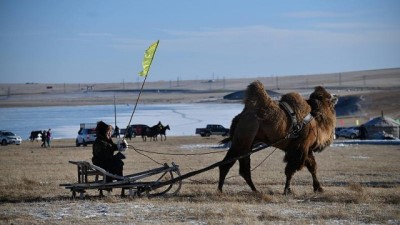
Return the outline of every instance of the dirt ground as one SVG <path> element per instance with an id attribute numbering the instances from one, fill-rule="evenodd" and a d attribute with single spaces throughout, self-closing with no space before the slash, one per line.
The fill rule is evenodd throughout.
<path id="1" fill-rule="evenodd" d="M 358 224 L 400 224 L 400 149 L 398 145 L 351 145 L 335 144 L 315 156 L 319 166 L 318 176 L 326 192 L 321 193 L 313 193 L 311 175 L 305 170 L 296 173 L 292 185 L 293 195 L 283 196 L 284 174 L 283 152 L 272 147 L 252 155 L 253 180 L 260 193 L 253 193 L 238 174 L 238 168 L 236 164 L 230 172 L 222 193 L 217 192 L 218 169 L 214 169 L 185 180 L 179 193 L 173 197 L 141 198 L 120 197 L 120 190 L 115 190 L 103 197 L 98 197 L 98 190 L 88 190 L 85 200 L 73 199 L 70 191 L 63 188 L 59 184 L 76 182 L 76 167 L 67 161 L 72 160 L 83 160 L 91 162 L 91 146 L 83 147 L 75 147 L 72 139 L 54 140 L 51 148 L 41 148 L 38 142 L 24 142 L 21 146 L 9 145 L 0 147 L 0 224 L 185 224 Z M 145 142 L 137 138 L 130 141 L 132 147 L 126 151 L 124 173 L 129 174 L 158 167 L 159 163 L 178 164 L 182 174 L 200 169 L 219 161 L 225 156 L 226 149 L 217 147 L 221 137 L 202 138 L 197 136 L 186 136 L 182 137 L 168 137 L 167 141 Z"/>

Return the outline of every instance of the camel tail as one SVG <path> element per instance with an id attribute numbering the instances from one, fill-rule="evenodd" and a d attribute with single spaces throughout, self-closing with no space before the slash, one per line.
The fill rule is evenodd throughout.
<path id="1" fill-rule="evenodd" d="M 241 113 L 237 115 L 233 118 L 230 126 L 229 135 L 227 138 L 225 138 L 218 143 L 222 144 L 226 144 L 229 143 L 232 139 L 233 136 L 236 129 L 237 123 L 239 122 L 241 115 Z"/>
<path id="2" fill-rule="evenodd" d="M 228 138 L 225 138 L 218 143 L 220 144 L 226 144 L 230 142 L 231 141 L 231 137 L 226 137 Z"/>
<path id="3" fill-rule="evenodd" d="M 272 99 L 268 95 L 265 90 L 264 86 L 259 80 L 252 82 L 247 88 L 245 95 L 244 101 L 245 107 L 252 108 L 257 108 L 264 107 L 268 105 L 272 102 Z"/>

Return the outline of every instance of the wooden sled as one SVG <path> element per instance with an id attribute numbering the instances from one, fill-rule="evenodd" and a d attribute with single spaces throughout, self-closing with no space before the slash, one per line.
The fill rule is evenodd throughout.
<path id="1" fill-rule="evenodd" d="M 85 161 L 70 161 L 68 162 L 77 166 L 77 183 L 65 184 L 59 184 L 67 189 L 70 189 L 74 198 L 78 192 L 81 199 L 84 199 L 86 190 L 93 189 L 99 190 L 101 196 L 104 190 L 108 191 L 119 188 L 121 189 L 121 195 L 125 197 L 125 191 L 128 190 L 130 196 L 142 196 L 144 195 L 150 197 L 164 195 L 174 195 L 179 192 L 182 184 L 182 180 L 171 182 L 169 181 L 181 176 L 179 169 L 179 166 L 174 163 L 170 166 L 166 163 L 161 167 L 133 174 L 122 176 L 112 174 L 97 166 Z M 112 178 L 113 182 L 106 182 L 107 177 Z M 151 181 L 146 181 L 152 178 L 154 179 Z"/>

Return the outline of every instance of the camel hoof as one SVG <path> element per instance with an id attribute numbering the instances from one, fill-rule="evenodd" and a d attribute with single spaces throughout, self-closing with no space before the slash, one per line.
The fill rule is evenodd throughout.
<path id="1" fill-rule="evenodd" d="M 323 193 L 324 191 L 325 190 L 321 187 L 316 187 L 318 188 L 314 188 L 314 192 L 317 193 Z"/>
<path id="2" fill-rule="evenodd" d="M 288 195 L 292 194 L 292 192 L 290 188 L 288 188 L 284 190 L 284 195 Z"/>

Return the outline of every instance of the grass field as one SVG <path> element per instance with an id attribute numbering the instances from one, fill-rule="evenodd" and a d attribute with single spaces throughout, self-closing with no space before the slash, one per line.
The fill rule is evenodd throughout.
<path id="1" fill-rule="evenodd" d="M 306 169 L 296 173 L 292 183 L 293 194 L 286 196 L 282 194 L 285 180 L 284 171 L 283 152 L 278 150 L 266 158 L 274 149 L 270 148 L 252 155 L 253 180 L 260 193 L 253 193 L 238 174 L 237 164 L 228 175 L 232 177 L 226 181 L 223 193 L 217 192 L 218 168 L 184 180 L 182 189 L 177 196 L 168 198 L 120 198 L 118 189 L 103 197 L 98 197 L 98 191 L 88 191 L 86 200 L 72 199 L 69 191 L 58 185 L 76 181 L 76 168 L 67 160 L 91 160 L 91 147 L 75 147 L 72 139 L 65 140 L 54 140 L 51 148 L 41 148 L 39 143 L 25 141 L 21 146 L 9 145 L 0 147 L 0 224 L 150 224 L 331 224 L 400 224 L 400 147 L 367 145 L 331 146 L 316 156 L 319 168 L 318 175 L 325 189 L 324 193 L 313 194 L 311 177 Z M 157 162 L 178 163 L 183 174 L 205 167 L 222 159 L 226 151 L 213 148 L 221 137 L 202 138 L 195 136 L 184 137 L 170 137 L 164 142 L 143 142 L 137 138 L 129 142 L 136 148 L 165 153 L 183 154 L 192 153 L 218 152 L 206 155 L 164 155 L 145 153 Z M 126 153 L 124 174 L 132 173 L 158 167 L 155 162 L 129 148 Z"/>
<path id="2" fill-rule="evenodd" d="M 0 147 L 0 224 L 400 224 L 400 145 L 332 145 L 316 156 L 319 179 L 325 189 L 324 193 L 313 193 L 311 175 L 305 169 L 295 174 L 292 183 L 293 194 L 286 196 L 282 194 L 285 182 L 283 152 L 269 148 L 252 155 L 253 180 L 259 192 L 254 194 L 238 174 L 237 164 L 228 174 L 231 178 L 226 180 L 223 193 L 217 192 L 218 168 L 184 180 L 182 189 L 177 196 L 168 198 L 120 198 L 118 189 L 103 197 L 98 197 L 98 191 L 88 191 L 86 200 L 73 199 L 69 191 L 58 185 L 76 181 L 76 166 L 69 164 L 69 160 L 80 160 L 91 161 L 91 147 L 75 147 L 74 139 L 53 140 L 52 148 L 41 148 L 40 143 L 24 141 L 21 146 L 9 145 Z M 325 85 L 333 94 L 360 96 L 360 110 L 351 115 L 337 120 L 354 127 L 356 119 L 362 123 L 383 113 L 394 118 L 400 118 L 400 68 L 390 69 L 317 75 L 216 80 L 211 83 L 200 81 L 180 81 L 179 85 L 169 81 L 150 82 L 145 86 L 149 91 L 142 95 L 140 104 L 192 103 L 214 101 L 233 91 L 242 90 L 253 80 L 260 79 L 268 89 L 284 93 L 292 91 L 308 92 L 316 85 Z M 112 104 L 115 95 L 117 104 L 133 104 L 137 96 L 138 83 L 118 84 L 0 84 L 0 107 L 11 107 Z M 198 136 L 168 137 L 167 142 L 143 142 L 137 138 L 129 142 L 134 148 L 162 153 L 142 155 L 132 149 L 127 149 L 124 173 L 128 174 L 159 167 L 157 163 L 174 162 L 179 165 L 182 174 L 203 168 L 221 160 L 227 151 L 213 148 L 220 141 L 220 137 L 202 138 Z M 160 95 L 158 90 L 170 90 Z M 94 91 L 87 91 L 88 86 L 94 87 Z M 181 90 L 194 90 L 182 94 Z M 202 153 L 217 152 L 212 154 Z"/>

